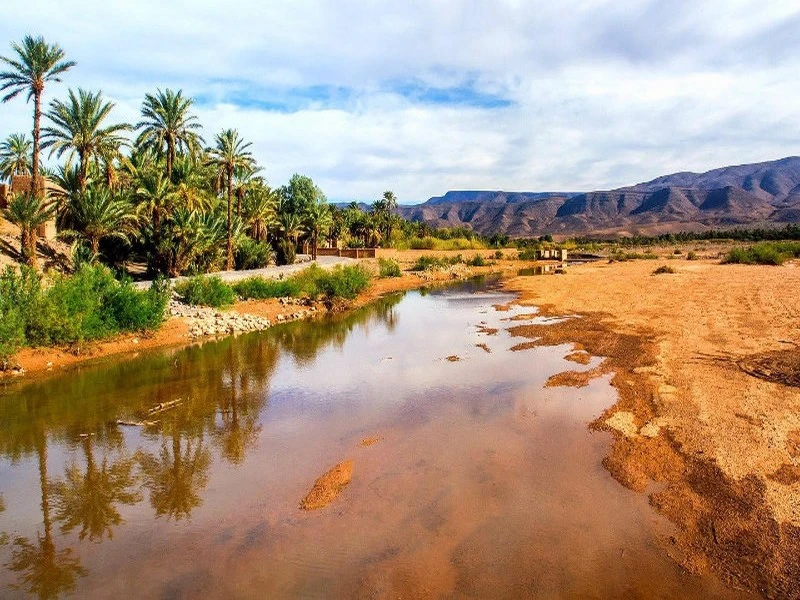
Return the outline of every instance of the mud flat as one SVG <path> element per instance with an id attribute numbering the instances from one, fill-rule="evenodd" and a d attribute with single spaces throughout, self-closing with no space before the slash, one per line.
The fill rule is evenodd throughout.
<path id="1" fill-rule="evenodd" d="M 653 277 L 653 261 L 573 266 L 566 277 L 518 277 L 505 282 L 506 289 L 520 293 L 520 303 L 539 306 L 542 316 L 570 317 L 553 323 L 520 325 L 510 329 L 521 341 L 514 349 L 569 343 L 605 360 L 591 371 L 567 372 L 551 377 L 547 385 L 584 386 L 594 377 L 611 373 L 620 400 L 592 424 L 594 428 L 613 432 L 615 440 L 603 464 L 624 486 L 649 494 L 650 503 L 677 526 L 668 552 L 693 574 L 713 571 L 733 586 L 745 587 L 771 597 L 800 597 L 800 393 L 797 355 L 800 344 L 800 264 L 777 267 L 723 265 L 707 262 L 670 261 L 677 273 Z"/>

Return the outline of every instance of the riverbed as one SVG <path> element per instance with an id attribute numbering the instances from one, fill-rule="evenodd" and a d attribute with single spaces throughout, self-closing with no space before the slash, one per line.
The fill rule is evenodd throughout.
<path id="1" fill-rule="evenodd" d="M 335 597 L 746 598 L 751 596 L 724 587 L 715 577 L 689 575 L 670 555 L 671 525 L 649 505 L 647 496 L 622 487 L 602 466 L 612 436 L 587 427 L 617 400 L 609 375 L 593 379 L 585 388 L 545 387 L 553 374 L 596 368 L 601 357 L 575 363 L 572 344 L 509 351 L 521 341 L 507 331 L 513 325 L 547 323 L 532 307 L 507 306 L 515 297 L 474 281 L 450 288 L 390 296 L 355 312 L 180 349 L 151 351 L 126 361 L 107 360 L 35 382 L 11 384 L 0 391 L 0 595 L 12 597 L 90 597 L 193 598 Z M 319 475 L 347 459 L 353 462 L 352 480 L 328 506 L 314 511 L 300 510 L 300 502 Z"/>

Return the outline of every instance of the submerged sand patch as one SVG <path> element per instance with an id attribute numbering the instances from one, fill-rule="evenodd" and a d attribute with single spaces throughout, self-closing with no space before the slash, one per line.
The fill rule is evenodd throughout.
<path id="1" fill-rule="evenodd" d="M 347 460 L 336 465 L 316 480 L 310 491 L 300 503 L 300 508 L 309 511 L 325 507 L 335 500 L 345 486 L 349 484 L 352 478 L 353 464 L 353 460 Z"/>

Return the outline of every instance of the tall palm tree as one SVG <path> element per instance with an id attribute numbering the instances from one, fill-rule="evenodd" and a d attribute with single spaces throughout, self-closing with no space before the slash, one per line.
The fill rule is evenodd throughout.
<path id="1" fill-rule="evenodd" d="M 29 35 L 23 39 L 22 44 L 12 43 L 12 48 L 17 56 L 13 58 L 0 57 L 0 60 L 10 66 L 12 70 L 0 72 L 0 92 L 7 92 L 1 101 L 6 102 L 23 92 L 27 92 L 27 101 L 34 100 L 34 110 L 32 135 L 33 139 L 33 149 L 31 187 L 32 194 L 38 193 L 40 140 L 41 102 L 46 83 L 61 81 L 60 76 L 76 64 L 74 61 L 66 61 L 64 51 L 56 44 L 47 44 L 42 36 L 35 38 Z"/>
<path id="2" fill-rule="evenodd" d="M 66 207 L 66 218 L 73 230 L 61 233 L 68 236 L 82 238 L 88 243 L 95 257 L 99 252 L 99 244 L 102 239 L 113 237 L 127 241 L 134 230 L 134 224 L 137 219 L 132 207 L 128 200 L 123 196 L 113 193 L 105 187 L 91 186 L 83 192 L 71 195 Z"/>
<path id="3" fill-rule="evenodd" d="M 5 218 L 20 227 L 21 256 L 33 268 L 37 267 L 36 251 L 37 233 L 38 228 L 52 218 L 54 211 L 54 207 L 33 193 L 26 193 L 13 196 L 7 209 L 3 211 Z"/>
<path id="4" fill-rule="evenodd" d="M 52 101 L 50 110 L 46 116 L 54 125 L 43 129 L 42 148 L 52 148 L 50 153 L 60 157 L 67 151 L 70 159 L 77 154 L 80 169 L 79 174 L 80 191 L 85 191 L 89 165 L 92 160 L 99 161 L 105 156 L 127 143 L 121 132 L 132 130 L 131 126 L 124 123 L 102 126 L 115 104 L 111 102 L 105 102 L 101 92 L 94 93 L 79 88 L 77 94 L 71 89 L 68 94 L 68 102 L 64 103 L 59 100 Z"/>
<path id="5" fill-rule="evenodd" d="M 167 179 L 171 180 L 173 167 L 176 155 L 180 151 L 184 150 L 193 152 L 200 149 L 203 140 L 197 132 L 201 126 L 196 116 L 190 113 L 190 109 L 195 100 L 182 96 L 182 90 L 174 91 L 168 88 L 163 92 L 159 89 L 155 95 L 146 94 L 141 110 L 143 119 L 136 125 L 136 129 L 142 129 L 135 144 L 155 149 L 166 156 L 166 171 Z"/>
<path id="6" fill-rule="evenodd" d="M 15 175 L 30 175 L 32 166 L 32 141 L 23 134 L 11 134 L 7 139 L 0 144 L 0 179 L 4 179 L 10 182 Z"/>
<path id="7" fill-rule="evenodd" d="M 212 164 L 216 166 L 220 174 L 224 175 L 227 194 L 227 209 L 228 231 L 226 250 L 226 269 L 231 271 L 234 267 L 233 246 L 233 226 L 232 213 L 233 179 L 236 169 L 253 169 L 254 163 L 251 152 L 247 149 L 251 146 L 250 142 L 245 143 L 240 137 L 238 131 L 234 129 L 227 129 L 218 134 L 215 139 L 216 145 L 209 150 Z"/>
<path id="8" fill-rule="evenodd" d="M 396 195 L 391 191 L 388 190 L 384 192 L 382 199 L 385 216 L 384 224 L 385 228 L 385 236 L 386 244 L 390 246 L 393 229 L 394 221 L 394 213 L 398 207 L 398 203 Z"/>
<path id="9" fill-rule="evenodd" d="M 312 246 L 312 261 L 317 259 L 318 238 L 320 234 L 326 234 L 332 223 L 332 217 L 328 205 L 324 202 L 315 202 L 307 207 L 304 213 L 304 222 L 306 230 L 310 234 Z"/>

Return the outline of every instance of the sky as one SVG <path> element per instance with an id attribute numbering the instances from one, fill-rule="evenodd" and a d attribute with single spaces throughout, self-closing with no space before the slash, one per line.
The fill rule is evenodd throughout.
<path id="1" fill-rule="evenodd" d="M 416 203 L 452 190 L 583 191 L 621 187 L 677 171 L 702 171 L 726 165 L 771 160 L 800 153 L 800 4 L 795 0 L 405 0 L 295 0 L 218 0 L 28 0 L 7 3 L 0 19 L 0 56 L 11 56 L 11 43 L 30 33 L 59 44 L 78 65 L 44 92 L 46 101 L 65 97 L 68 87 L 98 90 L 115 103 L 113 119 L 136 124 L 144 94 L 168 87 L 193 96 L 207 145 L 223 128 L 237 128 L 248 141 L 270 185 L 282 185 L 295 173 L 309 175 L 332 201 L 372 201 L 391 189 L 402 203 Z M 20 97 L 0 106 L 0 139 L 14 132 L 30 131 L 32 106 Z"/>

